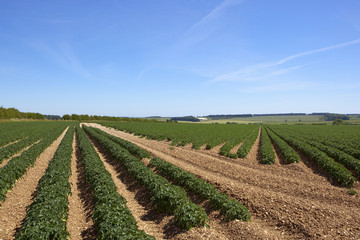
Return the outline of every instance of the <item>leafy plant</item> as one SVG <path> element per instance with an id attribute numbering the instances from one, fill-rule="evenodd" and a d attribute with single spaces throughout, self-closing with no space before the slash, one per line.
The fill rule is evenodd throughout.
<path id="1" fill-rule="evenodd" d="M 90 137 L 97 141 L 109 154 L 121 164 L 122 164 L 127 171 L 137 182 L 145 187 L 149 192 L 150 199 L 154 207 L 160 212 L 165 212 L 174 214 L 178 208 L 182 208 L 185 204 L 189 204 L 190 201 L 187 196 L 185 191 L 180 187 L 172 185 L 164 178 L 156 174 L 144 165 L 140 160 L 133 156 L 116 142 L 95 131 L 91 128 L 84 126 L 84 130 L 88 133 Z M 189 222 L 187 226 L 194 227 L 204 222 Z M 189 214 L 195 218 L 200 212 L 190 212 Z M 201 208 L 197 211 L 202 211 L 202 215 L 206 215 L 205 211 Z M 186 226 L 181 221 L 178 223 L 180 227 Z"/>

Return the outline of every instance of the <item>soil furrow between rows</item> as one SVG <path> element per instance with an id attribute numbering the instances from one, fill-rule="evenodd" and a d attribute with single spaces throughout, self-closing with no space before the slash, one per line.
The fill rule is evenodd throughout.
<path id="1" fill-rule="evenodd" d="M 96 239 L 95 229 L 93 224 L 92 215 L 94 206 L 94 202 L 92 193 L 89 185 L 86 181 L 80 152 L 78 148 L 77 138 L 74 133 L 73 148 L 72 158 L 71 165 L 71 170 L 72 174 L 69 180 L 71 184 L 71 191 L 72 195 L 69 198 L 69 210 L 67 226 L 69 232 L 72 239 L 76 240 L 79 239 L 88 239 L 86 240 Z"/>

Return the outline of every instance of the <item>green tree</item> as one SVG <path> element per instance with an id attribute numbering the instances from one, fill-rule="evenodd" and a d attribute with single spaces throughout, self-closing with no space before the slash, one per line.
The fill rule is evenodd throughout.
<path id="1" fill-rule="evenodd" d="M 343 120 L 341 119 L 336 119 L 333 121 L 333 125 L 342 125 L 343 124 Z"/>

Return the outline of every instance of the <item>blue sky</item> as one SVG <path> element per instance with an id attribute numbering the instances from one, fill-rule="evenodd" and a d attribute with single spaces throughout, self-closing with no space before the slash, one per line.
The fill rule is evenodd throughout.
<path id="1" fill-rule="evenodd" d="M 321 112 L 360 113 L 360 1 L 353 0 L 170 0 L 74 1 L 30 1 L 0 1 L 0 104 L 4 107 L 15 107 L 22 111 L 39 112 L 45 114 L 83 114 L 139 117 L 156 115 L 167 116 L 258 113 Z"/>

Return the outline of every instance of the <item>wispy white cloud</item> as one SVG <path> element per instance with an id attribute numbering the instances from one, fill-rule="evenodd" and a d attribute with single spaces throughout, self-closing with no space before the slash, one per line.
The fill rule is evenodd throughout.
<path id="1" fill-rule="evenodd" d="M 75 55 L 69 46 L 65 44 L 63 44 L 57 47 L 53 47 L 46 43 L 38 41 L 33 41 L 28 43 L 37 51 L 41 54 L 47 59 L 57 65 L 69 71 L 73 72 L 79 76 L 86 80 L 94 80 L 95 77 L 91 74 L 81 62 Z"/>
<path id="2" fill-rule="evenodd" d="M 351 41 L 338 44 L 322 48 L 304 52 L 290 56 L 287 57 L 282 59 L 275 63 L 276 65 L 280 65 L 284 63 L 294 59 L 297 58 L 308 55 L 310 55 L 321 52 L 329 51 L 335 49 L 344 47 L 360 43 L 360 39 L 356 39 L 356 40 Z"/>
<path id="3" fill-rule="evenodd" d="M 274 76 L 282 75 L 290 72 L 304 67 L 306 65 L 300 66 L 283 67 L 282 65 L 295 59 L 314 54 L 322 52 L 330 51 L 336 49 L 341 48 L 360 43 L 360 39 L 355 39 L 355 40 L 342 43 L 313 50 L 307 51 L 286 57 L 277 61 L 257 64 L 248 66 L 236 71 L 225 74 L 212 79 L 210 82 L 236 82 L 257 81 L 266 79 L 267 77 Z"/>
<path id="4" fill-rule="evenodd" d="M 206 39 L 214 33 L 223 26 L 223 22 L 221 17 L 225 14 L 228 9 L 241 3 L 244 0 L 224 0 L 219 4 L 209 13 L 196 22 L 185 32 L 184 37 L 179 44 L 187 47 L 194 45 Z"/>
<path id="5" fill-rule="evenodd" d="M 244 0 L 225 0 L 222 2 L 213 9 L 210 13 L 205 16 L 200 20 L 194 24 L 192 26 L 189 30 L 189 31 L 193 31 L 202 26 L 206 24 L 223 14 L 224 14 L 226 9 L 232 6 L 234 6 L 242 2 Z"/>
<path id="6" fill-rule="evenodd" d="M 150 71 L 153 67 L 145 67 L 145 68 L 141 70 L 137 77 L 137 80 L 142 80 L 144 76 L 146 73 L 146 72 Z"/>

